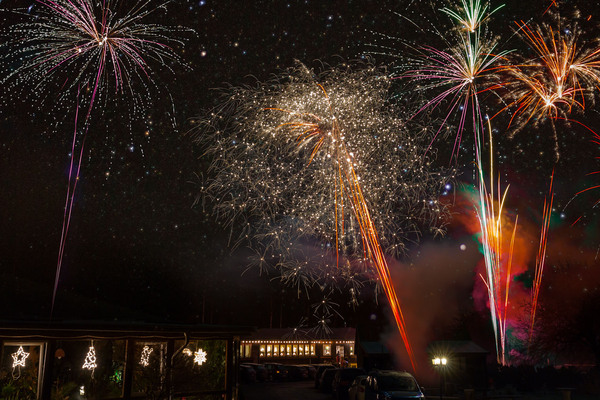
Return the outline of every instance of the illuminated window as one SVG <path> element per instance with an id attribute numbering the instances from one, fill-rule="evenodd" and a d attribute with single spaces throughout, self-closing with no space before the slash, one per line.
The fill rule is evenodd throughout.
<path id="1" fill-rule="evenodd" d="M 240 357 L 245 358 L 250 358 L 251 356 L 251 345 L 249 344 L 242 344 L 240 347 Z"/>
<path id="2" fill-rule="evenodd" d="M 324 344 L 323 347 L 323 355 L 326 356 L 330 356 L 331 354 L 331 344 Z"/>
<path id="3" fill-rule="evenodd" d="M 267 345 L 266 347 L 267 357 L 270 357 L 272 354 L 272 347 L 271 345 Z"/>
<path id="4" fill-rule="evenodd" d="M 310 355 L 313 356 L 315 355 L 315 346 L 316 345 L 312 344 L 310 346 Z"/>
<path id="5" fill-rule="evenodd" d="M 265 345 L 260 345 L 260 356 L 262 357 L 266 356 L 265 355 L 266 348 Z"/>
<path id="6" fill-rule="evenodd" d="M 298 347 L 295 343 L 293 346 L 292 344 L 292 354 L 293 356 L 297 356 L 298 352 Z"/>
<path id="7" fill-rule="evenodd" d="M 276 343 L 273 347 L 273 356 L 275 357 L 279 356 L 279 345 L 277 344 Z"/>
<path id="8" fill-rule="evenodd" d="M 308 355 L 306 356 L 310 355 L 310 347 L 307 343 L 304 347 L 305 349 L 305 355 Z"/>
<path id="9" fill-rule="evenodd" d="M 351 345 L 349 350 L 350 356 L 353 356 L 354 354 L 354 347 L 355 346 Z"/>
<path id="10" fill-rule="evenodd" d="M 285 355 L 290 356 L 292 355 L 292 349 L 291 345 L 288 344 L 286 347 L 287 347 L 287 354 Z"/>

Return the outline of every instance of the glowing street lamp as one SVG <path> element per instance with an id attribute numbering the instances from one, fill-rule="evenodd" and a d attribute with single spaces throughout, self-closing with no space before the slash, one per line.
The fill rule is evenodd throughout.
<path id="1" fill-rule="evenodd" d="M 436 357 L 432 359 L 432 363 L 434 367 L 435 368 L 439 370 L 440 378 L 440 400 L 442 400 L 443 399 L 445 382 L 444 379 L 445 378 L 444 373 L 448 363 L 448 361 L 446 357 Z"/>
<path id="2" fill-rule="evenodd" d="M 432 360 L 433 365 L 437 367 L 444 366 L 448 365 L 447 364 L 447 359 L 445 358 L 441 358 L 437 357 Z"/>

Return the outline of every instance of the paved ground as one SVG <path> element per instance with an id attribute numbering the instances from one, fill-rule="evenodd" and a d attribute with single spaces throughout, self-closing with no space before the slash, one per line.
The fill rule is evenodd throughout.
<path id="1" fill-rule="evenodd" d="M 272 382 L 248 384 L 243 384 L 240 388 L 240 400 L 332 400 L 331 395 L 322 393 L 314 389 L 314 380 L 291 382 Z"/>
<path id="2" fill-rule="evenodd" d="M 291 382 L 272 382 L 249 384 L 243 384 L 240 388 L 240 400 L 332 400 L 331 395 L 322 393 L 318 391 L 314 388 L 314 381 L 310 380 L 309 381 Z M 572 393 L 570 399 L 563 397 L 563 394 L 558 391 L 550 391 L 546 393 L 526 394 L 519 394 L 515 396 L 497 395 L 490 393 L 488 398 L 492 400 L 599 400 L 599 396 Z M 464 396 L 452 397 L 444 396 L 443 400 L 464 400 Z M 439 400 L 439 396 L 427 396 L 432 400 Z M 476 396 L 476 399 L 481 399 L 481 396 Z"/>

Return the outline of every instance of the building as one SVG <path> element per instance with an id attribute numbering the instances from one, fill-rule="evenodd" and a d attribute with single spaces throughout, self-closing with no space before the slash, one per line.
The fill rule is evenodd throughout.
<path id="1" fill-rule="evenodd" d="M 292 329 L 259 329 L 251 335 L 241 339 L 240 354 L 241 362 L 247 362 L 260 363 L 273 362 L 285 364 L 315 364 L 319 363 L 346 364 L 350 366 L 356 366 L 355 342 L 356 332 L 355 328 L 333 328 L 330 334 L 325 338 L 316 335 L 310 331 L 300 331 Z"/>
<path id="2" fill-rule="evenodd" d="M 240 337 L 249 335 L 252 329 L 244 327 L 196 325 L 127 324 L 81 322 L 76 323 L 19 324 L 11 323 L 0 323 L 0 386 L 6 399 L 60 399 L 81 400 L 90 398 L 107 400 L 159 398 L 180 399 L 190 396 L 202 396 L 208 398 L 237 400 Z"/>

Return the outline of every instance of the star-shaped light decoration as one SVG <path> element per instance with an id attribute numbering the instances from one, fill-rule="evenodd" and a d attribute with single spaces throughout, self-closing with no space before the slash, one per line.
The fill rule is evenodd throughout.
<path id="1" fill-rule="evenodd" d="M 194 354 L 194 363 L 201 365 L 205 362 L 207 361 L 207 354 L 204 350 L 200 349 L 198 349 Z"/>
<path id="2" fill-rule="evenodd" d="M 13 367 L 13 369 L 17 367 L 17 366 L 21 367 L 25 367 L 25 362 L 29 355 L 29 353 L 25 352 L 24 351 L 22 346 L 20 346 L 17 352 L 16 352 L 11 355 L 13 359 L 12 369 Z"/>
<path id="3" fill-rule="evenodd" d="M 140 364 L 145 367 L 147 367 L 149 364 L 149 360 L 150 356 L 154 349 L 146 345 L 142 350 L 140 361 Z"/>
<path id="4" fill-rule="evenodd" d="M 83 363 L 82 369 L 86 369 L 93 370 L 97 367 L 96 360 L 96 354 L 94 346 L 90 346 L 89 350 L 85 358 L 84 365 Z"/>

